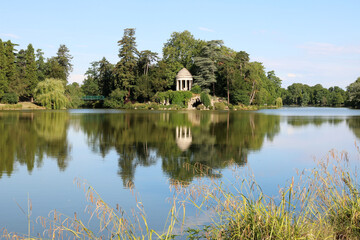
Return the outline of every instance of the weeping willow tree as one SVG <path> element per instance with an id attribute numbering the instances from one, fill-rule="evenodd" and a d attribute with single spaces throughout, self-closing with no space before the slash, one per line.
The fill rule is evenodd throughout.
<path id="1" fill-rule="evenodd" d="M 65 89 L 62 80 L 50 78 L 38 83 L 38 84 L 35 90 L 35 98 L 38 103 L 39 103 L 43 106 L 49 109 L 60 109 L 65 108 L 66 105 L 68 100 L 67 99 L 65 95 Z"/>

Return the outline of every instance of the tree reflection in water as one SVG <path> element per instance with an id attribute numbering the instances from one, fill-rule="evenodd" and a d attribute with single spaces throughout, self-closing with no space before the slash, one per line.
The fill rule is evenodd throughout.
<path id="1" fill-rule="evenodd" d="M 116 150 L 118 157 L 118 173 L 122 179 L 125 186 L 133 182 L 137 166 L 153 166 L 157 161 L 161 161 L 162 171 L 173 181 L 190 182 L 196 177 L 206 176 L 220 177 L 210 169 L 222 169 L 232 164 L 240 166 L 246 164 L 249 152 L 257 151 L 261 149 L 265 140 L 272 140 L 280 131 L 281 116 L 261 114 L 254 112 L 222 112 L 200 111 L 172 112 L 144 112 L 106 113 L 99 114 L 93 113 L 72 115 L 65 111 L 44 111 L 40 112 L 0 112 L 0 178 L 4 173 L 10 176 L 16 163 L 26 166 L 30 173 L 35 166 L 40 167 L 45 156 L 56 159 L 59 170 L 65 170 L 69 161 L 70 148 L 67 137 L 67 130 L 70 125 L 75 128 L 85 133 L 88 147 L 103 157 L 107 156 L 111 150 Z M 293 127 L 301 127 L 309 125 L 319 126 L 325 123 L 334 125 L 342 123 L 345 118 L 324 117 L 288 117 L 284 120 Z M 356 136 L 360 139 L 360 117 L 347 117 L 346 123 Z M 193 165 L 210 167 L 205 173 L 191 169 Z"/>
<path id="2" fill-rule="evenodd" d="M 163 112 L 159 113 L 139 112 L 132 112 L 121 114 L 111 114 L 97 115 L 91 114 L 83 115 L 81 119 L 81 127 L 88 137 L 88 142 L 94 151 L 105 157 L 111 148 L 115 149 L 119 156 L 119 174 L 123 180 L 124 186 L 133 181 L 136 166 L 150 166 L 158 160 L 162 161 L 163 172 L 172 180 L 190 182 L 194 178 L 205 174 L 188 167 L 197 164 L 210 167 L 210 169 L 220 169 L 226 167 L 230 163 L 235 163 L 240 166 L 246 164 L 248 152 L 260 150 L 265 138 L 271 140 L 278 133 L 280 120 L 279 116 L 275 116 L 252 113 L 208 112 L 192 112 Z M 205 175 L 219 177 L 210 170 Z"/>
<path id="3" fill-rule="evenodd" d="M 44 156 L 55 158 L 60 170 L 65 170 L 67 165 L 70 147 L 67 141 L 67 131 L 69 120 L 69 114 L 66 112 L 0 112 L 0 130 L 1 134 L 0 141 L 0 178 L 4 172 L 10 176 L 14 169 L 14 166 L 17 161 L 20 165 L 26 165 L 29 172 L 32 172 L 35 166 L 40 167 L 43 162 Z"/>

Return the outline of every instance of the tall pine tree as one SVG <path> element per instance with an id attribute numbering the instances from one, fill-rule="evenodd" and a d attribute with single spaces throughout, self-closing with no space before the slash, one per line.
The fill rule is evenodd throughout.
<path id="1" fill-rule="evenodd" d="M 201 51 L 201 56 L 193 58 L 198 69 L 198 74 L 193 78 L 196 80 L 196 84 L 200 86 L 204 90 L 209 91 L 212 84 L 213 86 L 213 94 L 215 94 L 215 90 L 216 76 L 215 74 L 217 70 L 216 62 L 221 56 L 221 50 L 220 48 L 224 41 L 218 40 L 208 41 Z"/>
<path id="2" fill-rule="evenodd" d="M 6 59 L 4 45 L 1 39 L 0 40 L 0 99 L 1 99 L 4 93 L 8 92 L 8 82 L 6 77 L 6 73 L 5 69 L 6 65 Z"/>
<path id="3" fill-rule="evenodd" d="M 63 71 L 63 75 L 61 78 L 61 79 L 66 81 L 67 83 L 68 76 L 69 78 L 70 72 L 74 69 L 72 68 L 71 59 L 74 58 L 70 55 L 70 51 L 65 45 L 61 44 L 59 48 L 57 54 L 56 59 L 59 65 L 62 67 Z"/>
<path id="4" fill-rule="evenodd" d="M 124 30 L 124 35 L 122 39 L 117 42 L 120 47 L 118 55 L 120 59 L 116 65 L 114 69 L 115 79 L 115 83 L 114 81 L 115 88 L 119 88 L 124 89 L 128 91 L 128 97 L 130 97 L 131 88 L 133 88 L 135 84 L 136 74 L 137 59 L 136 55 L 138 55 L 138 52 L 136 48 L 135 28 L 128 28 Z"/>
<path id="5" fill-rule="evenodd" d="M 26 96 L 31 99 L 31 103 L 33 100 L 33 92 L 38 83 L 37 67 L 36 65 L 34 49 L 32 45 L 33 44 L 29 44 L 25 53 L 25 64 L 26 62 L 25 71 L 25 77 L 27 85 L 26 88 Z"/>
<path id="6" fill-rule="evenodd" d="M 9 88 L 9 92 L 13 92 L 17 93 L 13 87 L 14 86 L 16 85 L 16 81 L 18 80 L 17 72 L 15 55 L 14 53 L 16 44 L 13 44 L 10 40 L 4 43 L 6 61 L 5 62 L 5 73 L 8 83 Z"/>
<path id="7" fill-rule="evenodd" d="M 37 49 L 36 54 L 36 64 L 38 76 L 38 81 L 41 81 L 45 80 L 46 72 L 46 65 L 45 60 L 43 54 L 44 56 L 44 54 L 41 49 Z"/>
<path id="8" fill-rule="evenodd" d="M 100 62 L 99 60 L 99 68 L 98 66 L 99 74 L 99 79 L 98 81 L 100 90 L 102 95 L 105 96 L 109 96 L 112 90 L 114 90 L 113 87 L 113 77 L 112 72 L 114 67 L 113 66 L 111 63 L 110 64 L 104 56 Z"/>
<path id="9" fill-rule="evenodd" d="M 16 55 L 16 73 L 17 73 L 15 81 L 11 81 L 10 85 L 11 91 L 15 93 L 23 100 L 27 100 L 28 98 L 27 94 L 26 93 L 26 89 L 29 84 L 27 81 L 26 76 L 26 52 L 24 49 L 20 49 L 18 53 Z"/>

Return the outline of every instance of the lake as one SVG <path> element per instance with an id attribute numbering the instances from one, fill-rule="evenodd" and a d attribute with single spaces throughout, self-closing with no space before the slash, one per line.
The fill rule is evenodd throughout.
<path id="1" fill-rule="evenodd" d="M 275 110 L 262 110 L 254 112 L 202 111 L 144 111 L 90 110 L 86 109 L 63 111 L 0 111 L 0 229 L 4 227 L 10 231 L 27 233 L 27 217 L 22 211 L 27 212 L 27 200 L 29 195 L 32 205 L 32 232 L 35 236 L 44 229 L 34 222 L 38 216 L 46 216 L 53 208 L 72 217 L 75 211 L 80 216 L 88 215 L 83 212 L 87 204 L 84 192 L 73 183 L 75 178 L 85 180 L 95 188 L 104 199 L 114 207 L 117 203 L 126 210 L 136 207 L 134 191 L 141 197 L 151 226 L 156 229 L 161 229 L 169 211 L 171 193 L 168 188 L 178 181 L 189 184 L 200 179 L 213 178 L 226 178 L 234 181 L 232 174 L 234 166 L 244 172 L 251 171 L 266 194 L 274 195 L 278 192 L 279 186 L 285 185 L 297 170 L 315 167 L 314 159 L 321 159 L 332 149 L 347 152 L 350 160 L 356 162 L 360 158 L 355 146 L 360 137 L 360 111 L 343 108 L 283 108 Z M 205 174 L 185 168 L 198 162 L 213 169 Z M 189 222 L 203 221 L 189 218 Z"/>

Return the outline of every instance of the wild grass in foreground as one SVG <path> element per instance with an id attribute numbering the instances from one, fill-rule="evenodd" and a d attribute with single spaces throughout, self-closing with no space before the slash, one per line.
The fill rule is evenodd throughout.
<path id="1" fill-rule="evenodd" d="M 296 177 L 292 178 L 288 186 L 279 190 L 278 196 L 272 197 L 265 195 L 253 177 L 249 176 L 245 177 L 237 175 L 237 181 L 228 183 L 224 180 L 211 179 L 198 184 L 172 184 L 174 196 L 172 200 L 172 206 L 164 229 L 160 234 L 150 228 L 141 201 L 137 201 L 138 211 L 133 213 L 130 217 L 117 207 L 113 208 L 107 204 L 93 188 L 86 183 L 76 182 L 85 188 L 87 198 L 90 204 L 88 210 L 92 218 L 98 219 L 99 225 L 97 231 L 93 232 L 90 228 L 76 216 L 70 218 L 53 211 L 48 218 L 39 218 L 38 220 L 46 230 L 45 238 L 57 239 L 172 239 L 177 237 L 192 239 L 360 239 L 360 195 L 356 169 L 352 169 L 346 154 L 330 151 L 326 158 L 318 163 L 315 168 L 298 173 Z M 186 209 L 190 206 L 209 216 L 210 222 L 206 225 L 182 231 L 182 236 L 175 236 L 175 232 L 186 223 Z M 204 166 L 197 165 L 190 169 L 206 174 Z M 4 232 L 3 237 L 10 239 L 20 237 L 15 234 L 9 234 Z"/>

